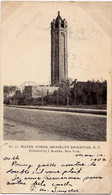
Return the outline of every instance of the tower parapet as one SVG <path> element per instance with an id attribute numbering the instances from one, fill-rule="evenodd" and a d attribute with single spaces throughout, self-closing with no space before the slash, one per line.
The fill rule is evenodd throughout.
<path id="1" fill-rule="evenodd" d="M 58 15 L 56 19 L 53 19 L 52 23 L 51 21 L 51 85 L 56 85 L 60 84 L 63 79 L 67 79 L 68 75 L 68 69 L 67 52 L 67 22 L 66 20 L 61 18 L 60 13 L 58 10 Z"/>

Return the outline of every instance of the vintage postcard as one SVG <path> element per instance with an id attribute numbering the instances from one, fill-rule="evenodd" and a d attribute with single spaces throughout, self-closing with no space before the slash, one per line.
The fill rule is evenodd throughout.
<path id="1" fill-rule="evenodd" d="M 67 1 L 63 2 L 57 2 L 21 1 L 2 1 L 1 6 L 1 99 L 1 193 L 43 193 L 49 194 L 66 193 L 70 194 L 87 193 L 112 193 L 112 149 L 111 145 L 112 141 L 112 126 L 111 122 L 112 118 L 112 2 L 71 2 Z"/>

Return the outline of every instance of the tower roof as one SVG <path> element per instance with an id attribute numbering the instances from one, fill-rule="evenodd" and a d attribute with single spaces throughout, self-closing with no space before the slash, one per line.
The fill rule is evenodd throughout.
<path id="1" fill-rule="evenodd" d="M 67 22 L 64 18 L 63 20 L 62 17 L 60 15 L 60 11 L 58 11 L 58 15 L 55 20 L 54 18 L 53 21 L 51 23 L 51 29 L 57 28 L 61 28 L 59 27 L 66 29 L 67 29 Z"/>

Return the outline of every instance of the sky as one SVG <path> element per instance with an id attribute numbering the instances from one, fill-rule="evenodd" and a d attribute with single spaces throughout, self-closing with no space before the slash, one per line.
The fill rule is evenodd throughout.
<path id="1" fill-rule="evenodd" d="M 2 56 L 2 76 L 3 84 L 8 85 L 16 85 L 18 86 L 25 82 L 33 81 L 39 84 L 50 84 L 51 76 L 51 45 L 50 24 L 53 19 L 57 17 L 58 10 L 62 18 L 67 20 L 68 26 L 68 33 L 67 37 L 68 49 L 68 77 L 74 79 L 81 81 L 93 80 L 103 80 L 108 79 L 108 73 L 110 69 L 111 59 L 111 40 L 112 28 L 111 24 L 112 18 L 112 2 L 43 2 L 30 2 L 19 1 L 13 2 L 2 2 L 2 42 Z"/>

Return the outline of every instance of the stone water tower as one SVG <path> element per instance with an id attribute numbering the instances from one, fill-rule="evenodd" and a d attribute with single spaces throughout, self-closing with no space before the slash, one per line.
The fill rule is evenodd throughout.
<path id="1" fill-rule="evenodd" d="M 68 65 L 67 56 L 68 58 L 67 49 L 67 22 L 66 20 L 61 18 L 60 13 L 58 10 L 58 15 L 56 19 L 53 19 L 52 23 L 51 21 L 51 85 L 54 86 L 58 85 L 62 82 L 60 81 L 64 80 L 68 78 Z"/>

